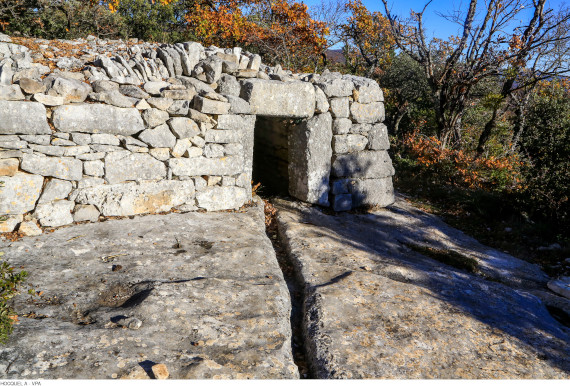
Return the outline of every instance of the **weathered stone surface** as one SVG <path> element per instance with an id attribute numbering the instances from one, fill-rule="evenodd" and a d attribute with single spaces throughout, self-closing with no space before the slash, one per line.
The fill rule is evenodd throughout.
<path id="1" fill-rule="evenodd" d="M 36 236 L 42 234 L 42 229 L 33 221 L 25 221 L 20 224 L 20 225 L 18 229 L 19 233 L 23 235 L 24 236 Z"/>
<path id="2" fill-rule="evenodd" d="M 207 130 L 205 136 L 206 142 L 217 143 L 233 143 L 238 142 L 242 139 L 242 135 L 239 131 L 233 130 Z"/>
<path id="3" fill-rule="evenodd" d="M 328 206 L 329 177 L 331 168 L 331 162 L 332 150 L 331 146 L 332 136 L 332 119 L 330 113 L 325 113 L 313 117 L 291 128 L 288 139 L 289 153 L 289 194 L 301 200 L 321 205 Z"/>
<path id="4" fill-rule="evenodd" d="M 251 115 L 250 116 L 230 115 L 219 115 L 217 120 L 217 124 L 216 128 L 224 130 L 244 130 L 249 129 L 254 127 L 255 123 L 255 116 Z"/>
<path id="5" fill-rule="evenodd" d="M 333 133 L 336 135 L 340 135 L 349 133 L 351 128 L 352 124 L 351 120 L 347 118 L 338 118 L 340 119 L 335 119 L 333 122 Z"/>
<path id="6" fill-rule="evenodd" d="M 97 222 L 99 218 L 100 213 L 94 205 L 76 205 L 74 209 L 73 216 L 73 221 L 76 222 L 88 221 L 91 222 Z"/>
<path id="7" fill-rule="evenodd" d="M 315 112 L 318 113 L 325 113 L 329 111 L 330 105 L 328 100 L 321 88 L 317 87 L 315 87 L 315 93 L 316 101 Z"/>
<path id="8" fill-rule="evenodd" d="M 61 200 L 50 203 L 40 204 L 39 203 L 34 212 L 34 215 L 43 227 L 56 227 L 70 224 L 74 221 L 70 211 L 74 209 L 75 203 L 67 200 Z"/>
<path id="9" fill-rule="evenodd" d="M 20 215 L 14 215 L 2 216 L 4 221 L 0 221 L 0 233 L 11 232 L 15 230 L 17 226 L 21 223 L 23 219 L 23 215 L 19 214 Z"/>
<path id="10" fill-rule="evenodd" d="M 567 359 L 570 354 L 570 332 L 549 315 L 544 305 L 535 297 L 526 292 L 526 288 L 541 288 L 548 278 L 535 266 L 484 246 L 431 215 L 422 212 L 399 200 L 393 209 L 362 215 L 341 213 L 331 217 L 306 206 L 277 201 L 279 234 L 292 257 L 292 263 L 305 290 L 303 327 L 305 331 L 309 361 L 317 378 L 425 378 L 449 379 L 454 378 L 568 378 L 570 367 Z M 446 251 L 452 249 L 477 261 L 479 273 L 469 273 L 437 261 L 412 250 L 410 243 Z"/>
<path id="11" fill-rule="evenodd" d="M 371 150 L 387 150 L 390 148 L 390 144 L 386 125 L 382 124 L 376 124 L 368 133 L 368 143 L 367 148 Z"/>
<path id="12" fill-rule="evenodd" d="M 91 176 L 100 177 L 104 176 L 104 164 L 102 161 L 98 160 L 93 160 L 91 161 L 85 161 L 83 164 L 84 170 L 84 174 Z"/>
<path id="13" fill-rule="evenodd" d="M 217 175 L 218 176 L 239 174 L 242 170 L 243 164 L 242 158 L 238 156 L 230 156 L 222 158 L 215 158 L 197 157 L 190 159 L 181 158 L 169 160 L 169 166 L 173 174 L 179 176 Z"/>
<path id="14" fill-rule="evenodd" d="M 0 101 L 0 134 L 51 134 L 51 130 L 47 122 L 46 108 L 41 104 L 33 102 Z"/>
<path id="15" fill-rule="evenodd" d="M 547 285 L 550 290 L 566 298 L 570 299 L 570 277 L 560 277 L 560 278 L 553 280 L 549 281 Z"/>
<path id="16" fill-rule="evenodd" d="M 186 181 L 168 181 L 164 181 L 116 184 L 114 185 L 100 185 L 79 190 L 77 193 L 76 202 L 83 204 L 88 204 L 95 205 L 104 216 L 121 216 L 134 215 L 144 213 L 158 213 L 168 211 L 174 207 L 192 201 L 194 197 L 194 186 L 192 180 Z"/>
<path id="17" fill-rule="evenodd" d="M 72 189 L 72 184 L 70 181 L 66 181 L 57 179 L 50 179 L 45 185 L 40 198 L 38 202 L 39 204 L 52 202 L 53 201 L 67 198 Z"/>
<path id="18" fill-rule="evenodd" d="M 166 178 L 166 165 L 148 154 L 142 153 L 131 153 L 128 151 L 120 151 L 107 154 L 105 158 L 105 179 L 111 184 L 115 184 L 127 181 L 154 180 Z"/>
<path id="19" fill-rule="evenodd" d="M 343 97 L 345 98 L 334 98 L 330 99 L 330 110 L 334 118 L 338 119 L 339 118 L 348 118 L 350 114 L 349 105 L 349 98 Z"/>
<path id="20" fill-rule="evenodd" d="M 329 98 L 336 97 L 346 97 L 351 96 L 354 88 L 354 84 L 350 80 L 344 79 L 339 76 L 324 77 L 323 75 L 319 81 L 315 83 L 318 87 L 320 87 Z"/>
<path id="21" fill-rule="evenodd" d="M 0 176 L 6 176 L 10 177 L 15 175 L 18 171 L 19 163 L 19 159 L 15 158 L 8 158 L 4 159 L 0 159 Z"/>
<path id="22" fill-rule="evenodd" d="M 150 128 L 146 130 L 139 134 L 138 138 L 150 146 L 155 148 L 168 147 L 170 148 L 174 146 L 176 142 L 176 138 L 170 130 L 168 125 L 163 124 L 154 128 Z"/>
<path id="23" fill-rule="evenodd" d="M 152 82 L 147 82 L 143 84 L 143 87 L 145 91 L 149 94 L 157 96 L 160 96 L 162 90 L 168 88 L 170 85 L 170 83 L 163 81 L 150 81 Z"/>
<path id="24" fill-rule="evenodd" d="M 180 139 L 183 138 L 191 138 L 199 134 L 200 130 L 197 124 L 193 120 L 186 118 L 179 117 L 177 118 L 172 118 L 168 120 L 168 124 L 176 137 Z"/>
<path id="25" fill-rule="evenodd" d="M 65 102 L 64 98 L 60 96 L 55 96 L 39 93 L 33 95 L 33 100 L 47 106 L 60 106 L 64 104 Z"/>
<path id="26" fill-rule="evenodd" d="M 248 102 L 241 98 L 240 97 L 227 94 L 223 94 L 231 105 L 229 111 L 230 114 L 250 114 L 251 112 L 251 108 Z"/>
<path id="27" fill-rule="evenodd" d="M 52 80 L 53 82 L 50 87 L 48 91 L 48 95 L 56 96 L 60 96 L 64 98 L 65 103 L 70 103 L 74 102 L 78 103 L 84 101 L 92 90 L 91 86 L 81 81 L 67 78 L 57 77 Z"/>
<path id="28" fill-rule="evenodd" d="M 94 101 L 101 102 L 114 106 L 122 108 L 127 108 L 132 107 L 137 100 L 134 98 L 127 97 L 117 90 L 113 90 L 109 91 L 105 91 L 100 93 L 90 93 L 89 96 L 90 100 Z"/>
<path id="29" fill-rule="evenodd" d="M 21 101 L 25 99 L 25 95 L 22 92 L 20 88 L 17 84 L 12 84 L 14 85 L 4 86 L 0 85 L 0 101 Z"/>
<path id="30" fill-rule="evenodd" d="M 35 174 L 54 177 L 65 180 L 79 181 L 82 177 L 83 166 L 81 161 L 74 158 L 66 157 L 53 157 L 41 156 L 34 154 L 24 154 L 20 166 L 22 170 Z"/>
<path id="31" fill-rule="evenodd" d="M 164 364 L 168 369 L 170 379 L 197 378 L 298 378 L 298 372 L 291 355 L 290 303 L 288 291 L 271 245 L 265 234 L 262 213 L 256 208 L 245 213 L 193 213 L 150 216 L 63 228 L 49 234 L 12 243 L 2 242 L 0 246 L 12 266 L 24 266 L 29 273 L 28 282 L 44 292 L 41 301 L 31 305 L 26 295 L 16 298 L 15 308 L 19 315 L 34 312 L 49 318 L 21 318 L 7 345 L 0 346 L 0 355 L 9 366 L 0 366 L 0 375 L 3 379 L 22 378 L 108 379 L 122 377 L 145 365 Z M 139 329 L 121 328 L 118 322 L 129 317 L 141 319 L 142 325 Z M 59 302 L 47 302 L 56 296 Z M 121 269 L 112 271 L 113 264 Z"/>
<path id="32" fill-rule="evenodd" d="M 241 88 L 240 84 L 235 77 L 227 74 L 222 74 L 221 79 L 217 82 L 218 84 L 217 92 L 221 94 L 225 94 L 235 96 L 239 96 Z"/>
<path id="33" fill-rule="evenodd" d="M 131 135 L 144 130 L 143 121 L 140 114 L 136 108 L 120 108 L 112 106 L 100 104 L 85 104 L 83 105 L 68 105 L 57 107 L 53 113 L 53 122 L 55 127 L 62 132 L 105 133 L 120 135 Z"/>
<path id="34" fill-rule="evenodd" d="M 333 149 L 334 153 L 339 154 L 355 152 L 364 150 L 368 142 L 367 137 L 360 135 L 349 134 L 347 135 L 335 135 L 333 138 Z"/>
<path id="35" fill-rule="evenodd" d="M 387 178 L 369 179 L 362 179 L 350 180 L 348 184 L 348 189 L 352 196 L 353 207 L 366 206 L 378 206 L 383 207 L 393 204 L 395 199 L 393 186 L 391 177 L 385 177 Z"/>
<path id="36" fill-rule="evenodd" d="M 394 175 L 394 169 L 390 157 L 386 151 L 363 151 L 359 152 L 340 155 L 336 155 L 333 159 L 332 170 L 333 175 L 337 177 L 373 178 L 382 178 Z"/>
<path id="37" fill-rule="evenodd" d="M 350 113 L 351 117 L 355 122 L 360 123 L 372 123 L 383 122 L 385 115 L 384 104 L 381 102 L 376 102 L 368 104 L 364 104 L 353 102 L 350 107 Z"/>
<path id="38" fill-rule="evenodd" d="M 200 96 L 196 96 L 193 100 L 193 107 L 198 111 L 207 114 L 227 114 L 231 106 L 229 103 L 214 100 Z"/>
<path id="39" fill-rule="evenodd" d="M 28 78 L 21 78 L 19 81 L 19 85 L 20 87 L 25 93 L 30 94 L 43 93 L 46 89 L 46 85 L 36 80 Z"/>
<path id="40" fill-rule="evenodd" d="M 281 117 L 302 118 L 313 117 L 315 110 L 315 105 L 316 101 L 314 88 L 312 84 L 305 82 L 284 82 L 268 80 L 254 79 L 242 80 L 242 87 L 240 96 L 250 104 L 252 113 L 257 115 Z"/>
<path id="41" fill-rule="evenodd" d="M 198 207 L 210 211 L 214 211 L 226 209 L 238 209 L 250 199 L 247 194 L 245 189 L 233 186 L 225 186 L 223 187 L 215 186 L 196 193 L 196 199 Z"/>
<path id="42" fill-rule="evenodd" d="M 147 104 L 148 103 L 154 108 L 165 111 L 173 104 L 174 100 L 170 98 L 158 97 L 152 97 L 148 99 L 147 100 Z"/>
<path id="43" fill-rule="evenodd" d="M 153 128 L 160 125 L 164 124 L 169 118 L 168 112 L 153 108 L 145 109 L 142 114 L 142 118 L 148 128 Z"/>
<path id="44" fill-rule="evenodd" d="M 363 104 L 376 102 L 380 102 L 384 101 L 383 93 L 380 87 L 377 82 L 371 79 L 362 77 L 351 76 L 346 78 L 351 79 L 355 87 L 353 93 L 353 97 L 355 101 Z"/>

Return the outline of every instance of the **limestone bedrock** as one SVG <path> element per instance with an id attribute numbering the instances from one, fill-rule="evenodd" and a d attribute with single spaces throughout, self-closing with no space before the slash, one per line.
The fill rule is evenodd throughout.
<path id="1" fill-rule="evenodd" d="M 0 346 L 0 378 L 87 379 L 105 379 L 126 377 L 141 368 L 147 371 L 158 362 L 167 366 L 170 379 L 193 378 L 298 378 L 298 370 L 292 360 L 289 294 L 270 242 L 265 234 L 262 205 L 235 213 L 196 213 L 156 215 L 73 226 L 35 237 L 28 237 L 16 242 L 0 241 L 0 249 L 10 265 L 23 268 L 30 273 L 27 282 L 43 294 L 30 303 L 28 294 L 17 297 L 14 308 L 21 318 L 7 344 Z"/>
<path id="2" fill-rule="evenodd" d="M 280 237 L 288 251 L 299 280 L 305 289 L 303 326 L 309 362 L 316 378 L 387 378 L 406 379 L 429 378 L 447 379 L 514 378 L 568 378 L 570 374 L 570 330 L 555 320 L 538 297 L 541 289 L 546 287 L 547 277 L 538 267 L 484 246 L 432 215 L 417 210 L 400 198 L 386 209 L 363 215 L 343 213 L 332 216 L 306 204 L 275 200 Z M 477 269 L 472 273 L 458 269 L 416 252 L 420 247 L 456 252 L 476 261 Z"/>

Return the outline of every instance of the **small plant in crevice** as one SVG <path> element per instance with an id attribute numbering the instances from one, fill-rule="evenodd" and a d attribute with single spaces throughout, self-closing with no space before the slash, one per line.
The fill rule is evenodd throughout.
<path id="1" fill-rule="evenodd" d="M 1 261 L 0 264 L 0 343 L 5 344 L 10 334 L 12 333 L 14 324 L 18 323 L 18 317 L 11 306 L 9 304 L 9 300 L 19 293 L 20 288 L 28 274 L 26 271 L 15 272 L 14 267 L 11 267 L 6 261 Z M 0 257 L 4 254 L 0 252 Z"/>

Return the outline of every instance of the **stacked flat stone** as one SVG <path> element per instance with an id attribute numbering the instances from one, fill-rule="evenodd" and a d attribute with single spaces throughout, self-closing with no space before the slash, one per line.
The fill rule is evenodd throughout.
<path id="1" fill-rule="evenodd" d="M 342 76 L 338 73 L 298 74 L 263 65 L 259 56 L 239 49 L 206 48 L 195 42 L 171 45 L 100 40 L 93 37 L 83 40 L 61 42 L 75 47 L 69 56 L 48 55 L 49 49 L 56 50 L 48 41 L 36 40 L 42 52 L 34 52 L 0 35 L 0 182 L 0 215 L 8 215 L 8 221 L 0 224 L 0 231 L 8 232 L 17 228 L 37 230 L 36 221 L 42 226 L 61 226 L 77 221 L 97 221 L 100 216 L 126 216 L 169 211 L 174 208 L 182 211 L 236 209 L 251 199 L 251 185 L 255 116 L 300 118 L 300 122 L 289 135 L 289 145 L 293 156 L 289 162 L 290 193 L 303 201 L 329 206 L 329 195 L 335 210 L 345 210 L 361 205 L 391 203 L 391 164 L 386 152 L 388 145 L 385 127 L 380 124 L 384 116 L 381 90 L 375 82 L 363 78 Z M 383 197 L 362 199 L 360 194 L 375 192 Z M 47 60 L 53 62 L 53 70 L 42 64 Z"/>

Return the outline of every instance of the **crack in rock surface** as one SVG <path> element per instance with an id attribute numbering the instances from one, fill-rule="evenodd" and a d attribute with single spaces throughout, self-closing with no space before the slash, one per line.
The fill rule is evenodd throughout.
<path id="1" fill-rule="evenodd" d="M 473 378 L 568 378 L 570 374 L 570 330 L 555 320 L 538 297 L 548 278 L 538 267 L 482 245 L 434 216 L 421 212 L 399 198 L 392 207 L 368 214 L 343 213 L 328 215 L 310 205 L 275 199 L 273 203 L 276 209 L 280 237 L 304 287 L 304 333 L 311 370 L 317 378 L 438 378 L 442 379 Z M 478 273 L 467 272 L 426 256 L 409 247 L 410 244 L 461 253 L 476 262 Z"/>
<path id="2" fill-rule="evenodd" d="M 29 272 L 27 282 L 43 294 L 32 299 L 20 294 L 13 303 L 20 320 L 6 346 L 0 346 L 0 378 L 81 379 L 128 378 L 140 373 L 143 378 L 154 364 L 165 364 L 171 379 L 192 378 L 299 378 L 291 353 L 290 298 L 270 241 L 266 237 L 261 208 L 257 206 L 238 213 L 197 213 L 156 215 L 60 228 L 50 233 L 13 242 L 1 241 L 0 248 L 9 264 Z"/>

